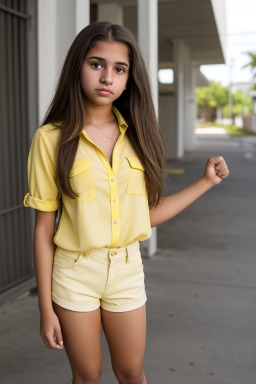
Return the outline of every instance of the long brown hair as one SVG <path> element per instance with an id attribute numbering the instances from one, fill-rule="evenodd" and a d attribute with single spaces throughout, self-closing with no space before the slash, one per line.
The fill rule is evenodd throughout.
<path id="1" fill-rule="evenodd" d="M 97 41 L 112 41 L 121 42 L 129 46 L 130 72 L 125 92 L 113 103 L 122 114 L 129 127 L 126 132 L 145 169 L 149 208 L 157 205 L 162 195 L 165 175 L 164 167 L 166 148 L 161 131 L 159 127 L 155 113 L 147 69 L 133 34 L 125 27 L 107 22 L 96 22 L 87 26 L 77 35 L 70 48 L 66 57 L 57 87 L 55 95 L 43 121 L 42 125 L 50 123 L 56 125 L 60 130 L 59 141 L 56 149 L 57 175 L 58 184 L 62 192 L 74 199 L 77 195 L 72 189 L 70 184 L 69 175 L 77 151 L 79 139 L 85 119 L 84 96 L 80 81 L 80 75 L 83 61 L 87 53 Z"/>

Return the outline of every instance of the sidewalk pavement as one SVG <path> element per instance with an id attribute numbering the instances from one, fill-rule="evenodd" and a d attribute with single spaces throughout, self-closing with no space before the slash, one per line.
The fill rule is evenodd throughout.
<path id="1" fill-rule="evenodd" d="M 144 366 L 148 384 L 256 384 L 256 345 L 255 338 L 256 316 L 256 254 L 255 250 L 256 190 L 256 137 L 243 137 L 231 138 L 220 135 L 197 135 L 198 145 L 195 151 L 187 152 L 183 159 L 167 162 L 167 168 L 184 169 L 184 173 L 170 175 L 166 185 L 164 196 L 175 193 L 200 177 L 208 157 L 222 155 L 227 162 L 230 170 L 230 177 L 208 192 L 175 218 L 158 226 L 158 252 L 150 259 L 144 259 L 148 300 L 147 305 L 147 342 Z M 37 294 L 31 292 L 1 307 L 0 327 L 1 339 L 0 362 L 1 384 L 67 384 L 72 382 L 72 377 L 65 351 L 50 350 L 45 347 L 39 335 L 39 314 L 37 306 Z M 103 335 L 103 363 L 102 384 L 112 384 L 117 382 L 112 372 L 109 355 Z"/>

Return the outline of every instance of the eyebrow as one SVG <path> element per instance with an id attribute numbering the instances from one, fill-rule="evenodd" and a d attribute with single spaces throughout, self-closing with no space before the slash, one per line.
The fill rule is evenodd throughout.
<path id="1" fill-rule="evenodd" d="M 106 62 L 106 59 L 102 58 L 98 56 L 94 56 L 87 58 L 88 60 L 91 59 L 95 59 L 102 62 Z M 122 65 L 128 67 L 129 67 L 127 63 L 123 62 L 117 62 L 114 64 Z"/>

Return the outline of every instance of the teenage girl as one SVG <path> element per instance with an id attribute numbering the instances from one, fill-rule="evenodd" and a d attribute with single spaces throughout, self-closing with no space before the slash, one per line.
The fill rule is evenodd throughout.
<path id="1" fill-rule="evenodd" d="M 146 384 L 143 367 L 146 333 L 146 296 L 144 282 L 144 274 L 139 242 L 149 238 L 153 227 L 172 218 L 212 187 L 220 182 L 230 174 L 223 157 L 210 158 L 200 179 L 182 191 L 170 196 L 162 197 L 164 174 L 165 144 L 155 116 L 147 70 L 134 37 L 126 28 L 106 22 L 90 24 L 80 32 L 71 46 L 66 58 L 55 95 L 41 127 L 35 132 L 28 157 L 29 192 L 24 199 L 24 205 L 36 208 L 34 236 L 34 260 L 38 291 L 38 302 L 41 315 L 40 333 L 47 348 L 65 349 L 73 372 L 73 384 L 88 383 L 100 383 L 102 363 L 101 344 L 101 323 L 104 330 L 110 351 L 113 370 L 119 384 Z M 61 219 L 56 221 L 56 210 Z"/>

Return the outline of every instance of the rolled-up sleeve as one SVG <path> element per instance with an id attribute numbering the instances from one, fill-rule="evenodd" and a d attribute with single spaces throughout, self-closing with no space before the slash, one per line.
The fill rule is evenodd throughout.
<path id="1" fill-rule="evenodd" d="M 28 174 L 28 189 L 29 191 L 24 197 L 23 203 L 25 207 L 29 207 L 44 211 L 54 211 L 58 209 L 60 192 L 56 183 L 56 167 L 54 159 L 54 147 L 48 131 L 43 130 L 42 128 L 38 128 L 33 137 L 28 157 L 28 162 L 27 166 Z"/>

